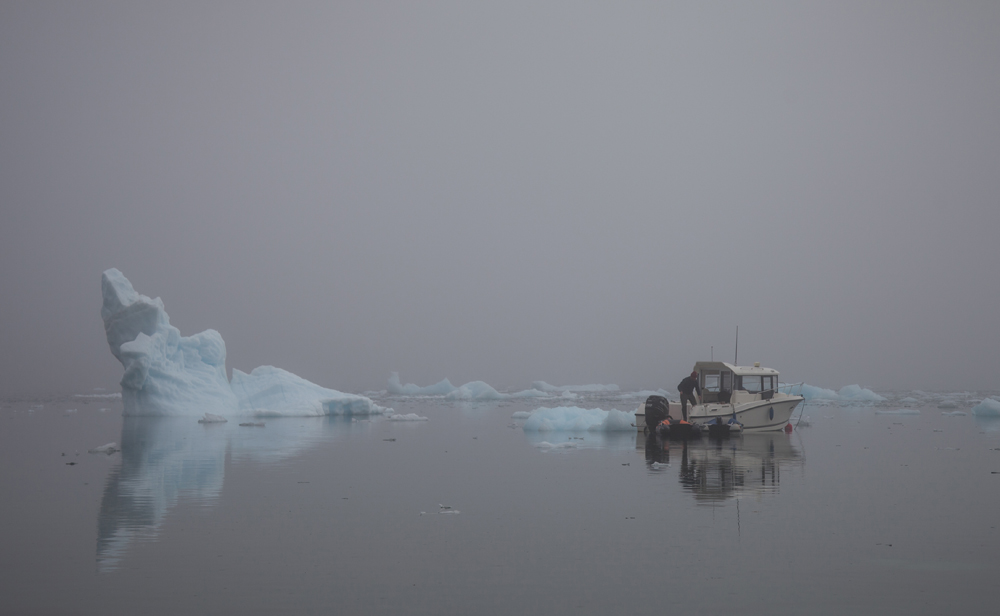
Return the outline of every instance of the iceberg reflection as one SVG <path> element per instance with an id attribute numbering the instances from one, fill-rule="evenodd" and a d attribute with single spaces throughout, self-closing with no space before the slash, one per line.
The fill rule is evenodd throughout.
<path id="1" fill-rule="evenodd" d="M 100 573 L 116 570 L 132 542 L 155 540 L 170 510 L 182 500 L 209 507 L 214 506 L 221 496 L 228 455 L 229 463 L 249 462 L 274 463 L 291 457 L 317 442 L 330 440 L 334 434 L 368 430 L 370 422 L 340 417 L 270 419 L 264 426 L 239 426 L 235 421 L 219 424 L 200 424 L 190 417 L 126 417 L 122 426 L 120 466 L 110 473 L 105 486 L 98 518 L 97 565 Z"/>

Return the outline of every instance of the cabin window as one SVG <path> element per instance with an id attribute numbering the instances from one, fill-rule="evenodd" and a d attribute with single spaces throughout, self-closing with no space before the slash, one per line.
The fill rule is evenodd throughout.
<path id="1" fill-rule="evenodd" d="M 745 375 L 740 377 L 741 385 L 741 389 L 753 393 L 757 393 L 763 390 L 762 383 L 762 377 L 754 375 Z"/>
<path id="2" fill-rule="evenodd" d="M 704 380 L 703 389 L 710 392 L 718 392 L 720 387 L 720 378 L 719 374 L 705 371 L 703 375 Z"/>
<path id="3" fill-rule="evenodd" d="M 723 371 L 721 374 L 721 381 L 720 386 L 722 391 L 732 391 L 732 373 L 728 371 Z"/>
<path id="4" fill-rule="evenodd" d="M 763 376 L 753 375 L 745 375 L 738 378 L 741 383 L 741 389 L 753 393 L 758 393 L 764 391 L 775 389 L 776 383 L 776 377 L 772 375 Z"/>

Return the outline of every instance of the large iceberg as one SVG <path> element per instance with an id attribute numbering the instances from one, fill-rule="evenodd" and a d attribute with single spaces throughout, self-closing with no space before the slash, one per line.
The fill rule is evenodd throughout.
<path id="1" fill-rule="evenodd" d="M 104 271 L 102 278 L 103 305 L 101 312 L 111 352 L 125 367 L 121 383 L 125 416 L 201 416 L 206 413 L 228 416 L 238 415 L 267 416 L 285 415 L 302 416 L 381 413 L 387 410 L 376 405 L 368 398 L 321 387 L 291 373 L 271 366 L 262 366 L 247 374 L 234 369 L 232 383 L 226 378 L 226 344 L 218 331 L 212 329 L 187 337 L 181 336 L 179 330 L 171 325 L 162 300 L 140 295 L 120 271 L 114 268 Z"/>

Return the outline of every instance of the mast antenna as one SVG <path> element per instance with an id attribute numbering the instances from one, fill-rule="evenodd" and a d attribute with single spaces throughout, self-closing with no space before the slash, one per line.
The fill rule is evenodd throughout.
<path id="1" fill-rule="evenodd" d="M 737 324 L 736 331 L 736 345 L 734 357 L 734 365 L 738 365 L 738 326 Z"/>

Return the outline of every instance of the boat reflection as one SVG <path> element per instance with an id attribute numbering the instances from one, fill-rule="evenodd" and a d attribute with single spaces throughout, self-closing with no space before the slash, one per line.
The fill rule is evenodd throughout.
<path id="1" fill-rule="evenodd" d="M 124 417 L 122 429 L 120 465 L 110 473 L 106 482 L 98 518 L 97 567 L 99 572 L 110 572 L 118 568 L 130 545 L 137 541 L 155 540 L 170 510 L 182 501 L 208 507 L 214 506 L 221 496 L 227 464 L 246 462 L 273 464 L 292 457 L 316 443 L 369 430 L 370 422 L 341 417 L 289 418 L 267 419 L 264 426 L 240 426 L 234 421 L 218 424 L 200 424 L 191 417 Z"/>
<path id="2" fill-rule="evenodd" d="M 673 441 L 652 435 L 637 434 L 636 449 L 644 452 L 647 465 L 651 472 L 663 473 L 678 469 L 680 484 L 701 504 L 711 504 L 749 494 L 757 495 L 778 491 L 782 468 L 800 467 L 805 462 L 801 452 L 792 444 L 791 437 L 781 432 L 767 433 L 750 433 L 723 439 L 702 438 L 688 441 Z"/>

